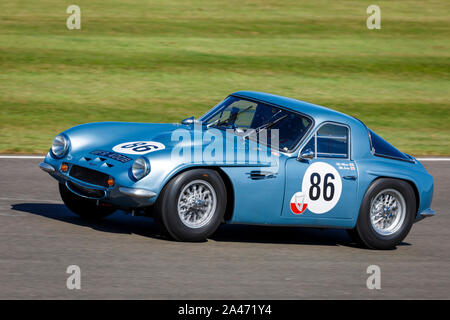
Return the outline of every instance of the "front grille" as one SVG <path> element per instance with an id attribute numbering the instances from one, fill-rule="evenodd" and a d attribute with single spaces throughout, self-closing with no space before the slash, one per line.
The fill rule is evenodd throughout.
<path id="1" fill-rule="evenodd" d="M 67 187 L 74 192 L 80 195 L 87 197 L 93 198 L 97 198 L 99 199 L 104 197 L 105 196 L 105 192 L 101 190 L 97 190 L 83 187 L 70 181 L 67 182 Z"/>
<path id="2" fill-rule="evenodd" d="M 90 169 L 75 165 L 73 165 L 70 171 L 70 176 L 79 180 L 85 182 L 95 185 L 106 187 L 108 187 L 108 183 L 107 182 L 109 178 L 109 176 L 108 175 L 101 172 Z"/>

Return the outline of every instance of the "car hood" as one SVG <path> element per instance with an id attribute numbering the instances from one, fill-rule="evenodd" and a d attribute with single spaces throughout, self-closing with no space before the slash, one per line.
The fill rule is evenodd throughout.
<path id="1" fill-rule="evenodd" d="M 172 147 L 177 141 L 171 141 L 173 130 L 182 129 L 188 130 L 187 126 L 180 124 L 139 123 L 117 122 L 101 122 L 99 123 L 92 123 L 80 125 L 72 128 L 64 132 L 71 140 L 72 152 L 99 150 L 112 151 L 113 147 L 122 143 L 137 141 L 153 141 L 162 143 L 168 147 Z"/>
<path id="2" fill-rule="evenodd" d="M 91 123 L 77 126 L 63 132 L 71 140 L 71 150 L 68 152 L 74 157 L 82 157 L 94 151 L 116 151 L 112 148 L 121 144 L 139 141 L 149 141 L 161 143 L 165 146 L 164 150 L 142 154 L 150 158 L 164 158 L 170 155 L 174 147 L 180 143 L 180 135 L 185 137 L 189 134 L 189 139 L 186 145 L 194 146 L 199 145 L 204 149 L 216 139 L 194 139 L 196 132 L 193 125 L 150 123 L 107 122 L 100 122 L 98 123 Z M 247 153 L 251 149 L 258 148 L 258 150 L 267 152 L 267 147 L 254 143 L 249 146 L 248 139 L 244 141 L 241 137 L 237 137 L 238 141 L 234 143 L 234 150 L 238 153 Z M 141 154 L 126 154 L 127 157 L 134 159 L 138 158 Z M 236 139 L 234 135 L 230 134 L 221 136 L 225 139 Z M 220 131 L 216 129 L 208 129 L 211 133 L 213 130 Z M 243 156 L 239 158 L 245 159 L 247 157 Z M 225 140 L 223 140 L 225 146 Z"/>

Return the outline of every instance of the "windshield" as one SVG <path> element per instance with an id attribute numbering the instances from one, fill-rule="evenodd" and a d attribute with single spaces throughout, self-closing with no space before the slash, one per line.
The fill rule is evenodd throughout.
<path id="1" fill-rule="evenodd" d="M 238 97 L 230 96 L 208 113 L 200 118 L 204 125 L 224 130 L 227 129 L 232 129 L 237 133 L 255 139 L 258 132 L 262 130 L 267 130 L 268 142 L 270 145 L 270 129 L 279 129 L 279 149 L 286 152 L 293 150 L 309 128 L 311 124 L 311 120 L 303 116 L 296 113 L 262 103 L 244 99 Z"/>

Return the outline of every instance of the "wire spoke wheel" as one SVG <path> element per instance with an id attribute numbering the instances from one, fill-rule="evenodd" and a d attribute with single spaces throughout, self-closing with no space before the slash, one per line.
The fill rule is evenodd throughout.
<path id="1" fill-rule="evenodd" d="M 179 218 L 184 225 L 190 228 L 200 228 L 206 225 L 210 221 L 216 210 L 217 202 L 217 196 L 215 191 L 211 184 L 203 180 L 194 180 L 187 184 L 180 193 L 177 204 Z"/>
<path id="2" fill-rule="evenodd" d="M 370 220 L 373 228 L 379 235 L 388 236 L 394 234 L 402 227 L 406 214 L 406 202 L 402 194 L 398 191 L 394 189 L 385 189 L 378 193 L 371 202 L 370 209 Z"/>

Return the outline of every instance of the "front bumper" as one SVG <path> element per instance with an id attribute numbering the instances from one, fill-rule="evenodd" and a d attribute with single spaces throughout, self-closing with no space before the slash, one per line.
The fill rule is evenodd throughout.
<path id="1" fill-rule="evenodd" d="M 152 198 L 156 196 L 156 193 L 153 192 L 145 189 L 139 188 L 135 188 L 119 187 L 119 191 L 123 194 L 128 196 L 140 199 L 143 198 Z"/>
<path id="2" fill-rule="evenodd" d="M 112 187 L 105 187 L 88 183 L 75 178 L 66 173 L 62 172 L 50 164 L 43 162 L 38 166 L 43 170 L 48 173 L 58 181 L 66 186 L 70 191 L 79 196 L 85 198 L 97 200 L 115 205 L 115 206 L 125 208 L 136 208 L 145 207 L 153 204 L 157 195 L 155 192 L 141 188 L 134 188 L 127 186 L 115 185 Z"/>
<path id="3" fill-rule="evenodd" d="M 416 218 L 415 222 L 417 222 L 423 220 L 424 218 L 431 217 L 435 215 L 435 211 L 430 208 L 427 209 L 419 213 Z"/>
<path id="4" fill-rule="evenodd" d="M 39 166 L 42 170 L 48 173 L 50 173 L 55 172 L 55 168 L 51 165 L 44 162 L 41 162 Z"/>

